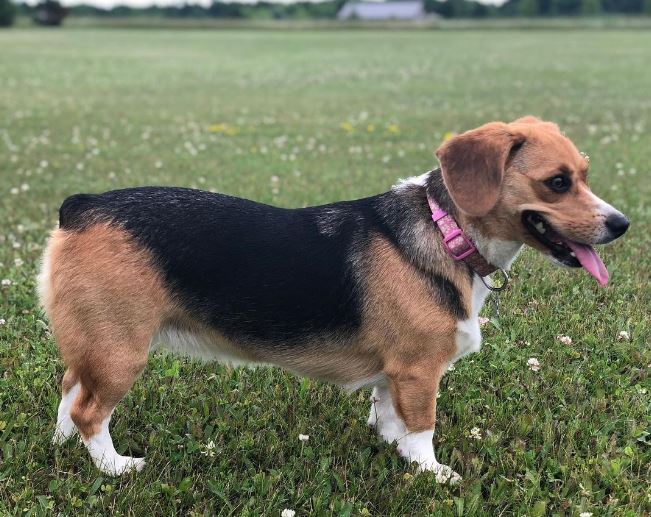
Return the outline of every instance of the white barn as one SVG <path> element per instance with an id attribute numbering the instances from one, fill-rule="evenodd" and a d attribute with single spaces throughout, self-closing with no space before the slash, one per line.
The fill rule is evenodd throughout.
<path id="1" fill-rule="evenodd" d="M 349 20 L 353 19 L 366 20 L 414 20 L 423 19 L 427 16 L 425 10 L 423 1 L 419 0 L 391 1 L 382 2 L 376 1 L 357 1 L 351 0 L 344 5 L 337 14 L 338 20 Z"/>

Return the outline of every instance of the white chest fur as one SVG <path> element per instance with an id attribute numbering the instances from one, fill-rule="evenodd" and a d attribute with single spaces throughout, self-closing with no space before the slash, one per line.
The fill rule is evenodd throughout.
<path id="1" fill-rule="evenodd" d="M 479 352 L 481 343 L 481 335 L 478 316 L 481 309 L 489 292 L 481 280 L 475 275 L 472 288 L 472 306 L 468 319 L 457 321 L 456 342 L 456 353 L 453 362 L 470 353 Z"/>
<path id="2" fill-rule="evenodd" d="M 486 287 L 480 278 L 476 274 L 473 279 L 472 292 L 472 305 L 468 319 L 457 321 L 456 342 L 457 350 L 453 362 L 470 353 L 479 352 L 481 343 L 481 335 L 478 318 L 481 309 L 490 291 Z M 508 270 L 520 251 L 522 243 L 514 241 L 506 241 L 495 239 L 486 239 L 480 233 L 474 232 L 471 228 L 470 233 L 478 248 L 482 254 L 490 263 L 502 268 Z"/>

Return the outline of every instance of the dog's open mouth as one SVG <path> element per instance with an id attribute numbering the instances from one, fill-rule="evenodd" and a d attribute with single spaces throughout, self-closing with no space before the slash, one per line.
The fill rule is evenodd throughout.
<path id="1" fill-rule="evenodd" d="M 609 276 L 607 269 L 599 256 L 592 246 L 573 241 L 562 236 L 539 214 L 533 211 L 525 211 L 522 215 L 522 220 L 525 227 L 534 238 L 550 250 L 551 254 L 558 262 L 570 267 L 582 267 L 587 271 L 603 286 L 607 284 Z"/>

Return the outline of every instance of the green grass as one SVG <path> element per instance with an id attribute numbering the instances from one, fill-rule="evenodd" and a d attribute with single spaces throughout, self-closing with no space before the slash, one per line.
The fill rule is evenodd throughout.
<path id="1" fill-rule="evenodd" d="M 334 33 L 11 30 L 0 34 L 0 278 L 12 281 L 0 293 L 0 435 L 0 514 L 279 515 L 283 508 L 294 508 L 298 515 L 579 515 L 648 515 L 651 511 L 651 363 L 649 309 L 651 195 L 651 34 L 647 32 L 342 32 Z M 529 112 L 556 121 L 591 159 L 592 189 L 629 215 L 633 225 L 626 237 L 602 250 L 612 282 L 603 290 L 583 272 L 559 270 L 528 250 L 514 267 L 512 287 L 501 298 L 500 315 L 485 327 L 482 353 L 461 360 L 445 378 L 435 439 L 437 455 L 465 477 L 459 488 L 437 485 L 431 475 L 418 475 L 365 427 L 368 391 L 349 395 L 334 386 L 295 378 L 276 369 L 235 370 L 157 355 L 114 415 L 113 434 L 118 450 L 149 458 L 143 473 L 119 479 L 100 476 L 83 447 L 73 440 L 61 448 L 50 446 L 63 368 L 34 294 L 34 277 L 47 232 L 56 222 L 58 204 L 70 193 L 148 184 L 194 186 L 292 207 L 363 196 L 387 190 L 396 179 L 422 172 L 436 164 L 432 153 L 446 132 L 463 130 L 493 119 L 509 120 Z M 542 370 L 533 373 L 525 366 L 529 357 L 539 358 Z M 483 440 L 469 438 L 472 427 L 481 428 Z M 561 344 L 555 336 L 570 335 L 572 345 Z M 298 433 L 311 435 L 307 443 L 298 442 Z M 215 442 L 214 455 L 206 454 L 209 441 Z M 625 329 L 631 340 L 616 338 Z"/>
<path id="2" fill-rule="evenodd" d="M 651 27 L 651 16 L 636 16 L 604 15 L 606 16 L 552 18 L 548 17 L 524 18 L 444 19 L 369 21 L 357 20 L 343 21 L 332 19 L 292 19 L 280 20 L 246 19 L 186 18 L 174 18 L 141 16 L 119 17 L 85 17 L 71 16 L 65 20 L 66 27 L 83 28 L 125 28 L 198 29 L 314 30 L 348 30 L 352 29 L 383 30 L 446 30 L 535 29 L 573 30 L 616 29 L 647 29 Z M 23 26 L 34 22 L 29 20 L 19 20 Z"/>

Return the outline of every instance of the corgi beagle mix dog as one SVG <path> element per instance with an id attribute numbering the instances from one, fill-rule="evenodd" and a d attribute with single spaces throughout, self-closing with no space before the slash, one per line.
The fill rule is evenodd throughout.
<path id="1" fill-rule="evenodd" d="M 387 443 L 397 442 L 398 453 L 443 480 L 458 481 L 460 476 L 437 461 L 433 446 L 437 393 L 442 376 L 454 361 L 481 348 L 478 315 L 491 286 L 488 275 L 499 268 L 507 269 L 525 243 L 562 265 L 583 268 L 605 286 L 609 274 L 591 245 L 607 243 L 622 235 L 630 224 L 624 215 L 592 193 L 586 182 L 588 161 L 553 123 L 527 117 L 509 123 L 493 122 L 449 139 L 437 151 L 441 168 L 399 183 L 389 191 L 369 198 L 298 209 L 283 209 L 229 196 L 184 188 L 146 187 L 71 196 L 61 205 L 59 228 L 54 230 L 45 251 L 38 291 L 66 366 L 54 440 L 58 445 L 78 431 L 96 466 L 107 475 L 142 469 L 144 459 L 118 455 L 109 432 L 110 415 L 146 365 L 150 352 L 160 345 L 193 357 L 233 364 L 272 364 L 305 376 L 330 381 L 352 390 L 373 386 L 370 423 Z"/>

